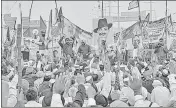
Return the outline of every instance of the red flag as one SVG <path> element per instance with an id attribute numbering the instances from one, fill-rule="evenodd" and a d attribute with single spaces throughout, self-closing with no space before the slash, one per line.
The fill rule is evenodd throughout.
<path id="1" fill-rule="evenodd" d="M 47 28 L 45 23 L 41 16 L 40 17 L 40 31 L 46 31 L 46 27 Z"/>

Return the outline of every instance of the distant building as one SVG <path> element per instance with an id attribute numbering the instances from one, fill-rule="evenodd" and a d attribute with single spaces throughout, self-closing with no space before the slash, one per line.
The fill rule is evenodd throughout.
<path id="1" fill-rule="evenodd" d="M 22 17 L 23 31 L 24 35 L 22 36 L 27 37 L 33 37 L 33 33 L 35 29 L 36 32 L 38 29 L 38 34 L 36 35 L 40 35 L 40 31 L 39 33 L 40 29 L 40 20 L 29 20 L 29 17 Z M 6 27 L 10 27 L 10 29 L 14 29 L 15 22 L 17 19 L 17 17 L 12 17 L 11 14 L 5 14 L 3 18 L 4 20 L 5 25 L 2 26 L 6 29 L 8 28 Z M 46 20 L 45 23 L 46 25 Z"/>

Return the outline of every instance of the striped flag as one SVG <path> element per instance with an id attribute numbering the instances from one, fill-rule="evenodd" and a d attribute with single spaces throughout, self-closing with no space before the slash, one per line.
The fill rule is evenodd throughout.
<path id="1" fill-rule="evenodd" d="M 129 5 L 128 10 L 129 10 L 139 7 L 139 1 L 138 0 L 134 0 L 130 2 Z"/>

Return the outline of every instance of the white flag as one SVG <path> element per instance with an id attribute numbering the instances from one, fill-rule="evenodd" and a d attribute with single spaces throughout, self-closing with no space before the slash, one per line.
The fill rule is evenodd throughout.
<path id="1" fill-rule="evenodd" d="M 139 3 L 138 0 L 134 0 L 130 2 L 129 5 L 128 10 L 129 10 L 139 7 Z"/>

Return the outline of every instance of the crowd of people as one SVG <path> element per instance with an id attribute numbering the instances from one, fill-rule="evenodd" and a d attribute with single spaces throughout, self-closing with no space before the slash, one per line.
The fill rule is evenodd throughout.
<path id="1" fill-rule="evenodd" d="M 53 54 L 55 54 L 54 63 L 50 63 L 42 59 L 44 54 L 40 54 L 39 50 L 36 55 L 38 59 L 34 60 L 29 60 L 27 65 L 22 66 L 22 75 L 21 79 L 19 74 L 18 69 L 14 63 L 3 58 L 2 59 L 1 71 L 2 75 L 2 107 L 97 107 L 164 107 L 176 107 L 176 59 L 174 58 L 166 59 L 162 65 L 155 61 L 149 61 L 145 62 L 142 58 L 137 57 L 133 59 L 132 58 L 119 64 L 119 59 L 115 59 L 116 55 L 112 49 L 108 55 L 109 60 L 107 60 L 105 64 L 95 52 L 92 58 L 87 59 L 90 54 L 89 46 L 82 42 L 82 44 L 78 51 L 79 52 L 78 57 L 74 57 L 74 60 L 68 60 L 68 58 L 72 59 L 72 56 L 66 56 L 67 59 L 61 59 L 57 58 L 57 52 Z M 64 61 L 61 64 L 60 61 Z M 65 45 L 60 45 L 63 47 Z"/>
<path id="2" fill-rule="evenodd" d="M 36 52 L 36 60 L 28 60 L 21 66 L 23 67 L 18 67 L 15 63 L 3 56 L 2 59 L 1 71 L 2 75 L 2 107 L 97 107 L 166 107 L 176 107 L 176 59 L 174 55 L 168 58 L 166 56 L 168 52 L 164 48 L 161 44 L 155 51 L 155 56 L 157 55 L 157 60 L 150 59 L 146 60 L 138 56 L 133 58 L 120 60 L 121 53 L 116 49 L 106 47 L 106 44 L 102 44 L 102 49 L 100 49 L 100 53 L 94 52 L 92 51 L 90 46 L 86 44 L 83 40 L 76 54 L 73 48 L 73 43 L 74 39 L 70 39 L 63 36 L 58 42 L 62 49 L 63 54 L 61 58 L 58 55 L 58 51 L 54 50 L 52 60 L 48 61 L 45 57 L 45 53 L 41 52 L 40 50 Z M 61 42 L 65 39 L 65 43 Z M 160 43 L 163 43 L 162 39 Z"/>

